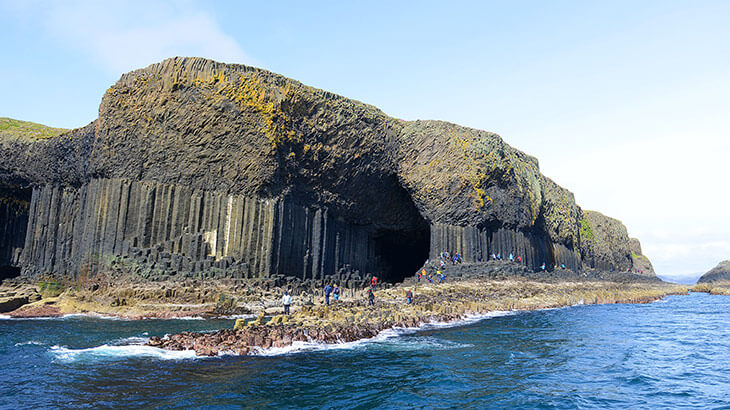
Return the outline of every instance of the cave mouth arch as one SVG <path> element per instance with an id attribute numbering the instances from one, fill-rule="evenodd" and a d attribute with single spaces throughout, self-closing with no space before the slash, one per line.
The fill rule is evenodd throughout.
<path id="1" fill-rule="evenodd" d="M 429 227 L 424 221 L 423 225 L 410 230 L 384 230 L 379 232 L 374 236 L 375 248 L 376 253 L 382 265 L 382 273 L 379 279 L 385 282 L 394 283 L 402 282 L 406 278 L 414 275 L 423 265 L 428 258 L 430 246 L 430 232 Z"/>

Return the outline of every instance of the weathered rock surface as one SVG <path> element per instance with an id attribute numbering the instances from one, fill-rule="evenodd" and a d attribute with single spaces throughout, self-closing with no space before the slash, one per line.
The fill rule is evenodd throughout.
<path id="1" fill-rule="evenodd" d="M 609 271 L 626 271 L 632 268 L 632 260 L 629 237 L 625 226 L 619 221 L 594 211 L 584 211 L 580 223 L 581 243 L 580 247 L 584 262 L 597 269 Z"/>
<path id="2" fill-rule="evenodd" d="M 527 268 L 564 266 L 576 272 L 584 268 L 627 270 L 633 265 L 626 229 L 616 220 L 581 211 L 571 193 L 541 174 L 537 160 L 509 146 L 498 135 L 438 121 L 403 122 L 387 116 L 375 107 L 326 92 L 264 70 L 194 58 L 175 58 L 126 74 L 104 94 L 97 122 L 46 141 L 0 140 L 0 182 L 11 188 L 7 197 L 19 197 L 33 187 L 27 211 L 1 214 L 5 226 L 27 226 L 21 254 L 15 227 L 12 244 L 0 249 L 12 266 L 21 266 L 26 275 L 71 276 L 80 272 L 93 273 L 120 263 L 151 277 L 199 277 L 266 278 L 277 275 L 316 280 L 345 275 L 359 281 L 373 273 L 393 282 L 411 274 L 428 258 L 435 259 L 442 251 L 459 252 L 467 262 L 485 260 L 494 252 L 518 254 Z M 590 226 L 592 235 L 584 235 L 583 226 Z"/>
<path id="3" fill-rule="evenodd" d="M 8 283 L 1 287 L 0 288 L 0 313 L 10 312 L 19 308 L 24 305 L 40 300 L 41 296 L 35 286 L 18 283 Z"/>
<path id="4" fill-rule="evenodd" d="M 462 280 L 438 284 L 416 284 L 400 285 L 386 291 L 377 290 L 374 306 L 367 306 L 364 299 L 334 303 L 330 306 L 303 306 L 289 315 L 276 315 L 267 319 L 262 312 L 255 320 L 238 319 L 235 328 L 209 333 L 184 332 L 163 338 L 151 337 L 147 345 L 172 350 L 194 350 L 199 356 L 215 356 L 222 353 L 230 353 L 242 355 L 256 353 L 263 349 L 288 346 L 295 342 L 340 343 L 374 337 L 381 331 L 395 327 L 413 328 L 424 323 L 456 321 L 470 315 L 499 310 L 527 310 L 558 307 L 580 303 L 649 303 L 671 293 L 687 293 L 686 287 L 655 281 L 641 284 L 598 281 L 543 281 L 517 279 L 513 277 L 508 280 Z M 404 294 L 406 289 L 414 293 L 413 304 L 405 304 Z M 492 267 L 507 268 L 507 262 L 489 262 Z M 513 269 L 520 270 L 518 264 L 512 263 Z"/>
<path id="5" fill-rule="evenodd" d="M 650 276 L 656 276 L 652 265 L 650 261 L 647 256 L 643 255 L 640 243 L 638 239 L 634 238 L 630 238 L 630 245 L 632 257 L 632 271 L 639 274 Z"/>
<path id="6" fill-rule="evenodd" d="M 716 266 L 706 273 L 699 278 L 698 283 L 709 283 L 713 284 L 720 283 L 725 283 L 730 284 L 730 260 L 726 260 L 721 262 Z"/>

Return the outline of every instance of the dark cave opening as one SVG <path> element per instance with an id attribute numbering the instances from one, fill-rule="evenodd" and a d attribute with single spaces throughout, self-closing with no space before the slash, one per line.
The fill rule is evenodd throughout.
<path id="1" fill-rule="evenodd" d="M 21 269 L 18 267 L 20 254 L 24 245 L 28 221 L 28 216 L 32 190 L 18 185 L 0 184 L 0 280 L 16 277 L 20 275 Z"/>
<path id="2" fill-rule="evenodd" d="M 14 278 L 20 276 L 21 271 L 21 267 L 11 266 L 0 266 L 0 281 L 7 279 Z"/>
<path id="3" fill-rule="evenodd" d="M 424 226 L 410 231 L 394 231 L 388 230 L 379 232 L 374 238 L 376 251 L 383 265 L 383 270 L 381 274 L 380 280 L 385 282 L 394 283 L 401 282 L 406 278 L 414 275 L 427 259 L 429 254 L 430 238 L 430 232 L 428 226 L 424 220 Z"/>

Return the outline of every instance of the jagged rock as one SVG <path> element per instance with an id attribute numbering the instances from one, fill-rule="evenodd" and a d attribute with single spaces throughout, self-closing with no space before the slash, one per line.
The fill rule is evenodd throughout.
<path id="1" fill-rule="evenodd" d="M 641 245 L 639 240 L 635 238 L 630 238 L 630 244 L 632 259 L 632 270 L 636 273 L 645 275 L 650 276 L 655 276 L 655 272 L 651 263 L 647 256 L 643 255 Z"/>
<path id="2" fill-rule="evenodd" d="M 37 302 L 42 298 L 35 286 L 24 284 L 3 284 L 0 288 L 0 313 L 4 313 L 13 311 L 29 303 Z"/>
<path id="3" fill-rule="evenodd" d="M 726 260 L 721 262 L 716 266 L 706 273 L 699 278 L 698 283 L 730 283 L 730 260 Z"/>

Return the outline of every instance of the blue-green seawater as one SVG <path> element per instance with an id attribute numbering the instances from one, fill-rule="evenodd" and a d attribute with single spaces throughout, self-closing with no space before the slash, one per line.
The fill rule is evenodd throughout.
<path id="1" fill-rule="evenodd" d="M 272 408 L 721 408 L 730 408 L 730 297 L 695 294 L 687 296 L 671 296 L 655 303 L 638 305 L 590 305 L 497 316 L 457 326 L 393 332 L 369 341 L 330 348 L 252 357 L 228 356 L 202 359 L 188 353 L 166 352 L 138 345 L 151 336 L 187 330 L 206 331 L 233 326 L 233 320 L 157 320 L 129 321 L 82 317 L 41 320 L 0 319 L 0 408 L 232 408 L 249 407 Z"/>

